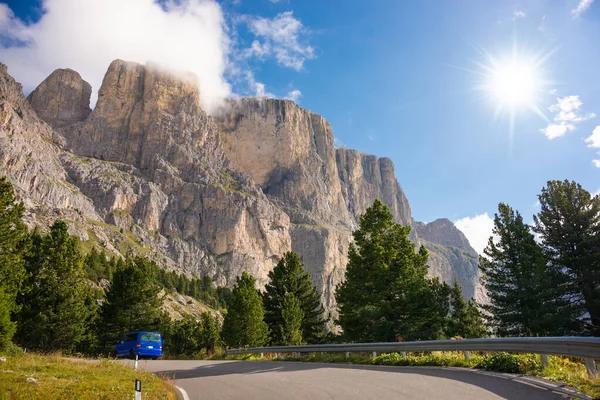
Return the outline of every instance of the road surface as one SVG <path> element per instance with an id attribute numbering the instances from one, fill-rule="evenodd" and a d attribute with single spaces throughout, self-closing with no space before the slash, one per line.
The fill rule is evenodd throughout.
<path id="1" fill-rule="evenodd" d="M 168 374 L 174 377 L 178 386 L 184 389 L 191 400 L 233 399 L 256 400 L 271 400 L 292 399 L 297 400 L 366 399 L 381 400 L 398 399 L 449 400 L 526 399 L 530 400 L 571 398 L 555 391 L 553 387 L 534 379 L 505 374 L 492 374 L 487 372 L 452 368 L 420 367 L 397 367 L 270 361 L 140 361 L 140 367 L 149 372 Z"/>

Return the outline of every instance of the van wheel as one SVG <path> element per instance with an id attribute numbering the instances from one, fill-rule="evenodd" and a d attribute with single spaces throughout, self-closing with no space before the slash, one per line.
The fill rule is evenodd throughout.
<path id="1" fill-rule="evenodd" d="M 133 350 L 130 350 L 129 355 L 132 360 L 135 360 L 135 354 Z"/>
<path id="2" fill-rule="evenodd" d="M 113 350 L 111 353 L 111 357 L 113 358 L 117 358 L 118 357 L 117 352 Z"/>

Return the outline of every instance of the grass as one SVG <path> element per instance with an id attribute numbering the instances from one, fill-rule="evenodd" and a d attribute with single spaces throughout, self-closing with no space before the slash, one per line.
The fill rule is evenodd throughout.
<path id="1" fill-rule="evenodd" d="M 68 359 L 58 355 L 39 355 L 26 353 L 19 355 L 3 355 L 8 360 L 0 363 L 0 399 L 4 400 L 31 399 L 76 399 L 80 400 L 95 399 L 123 399 L 132 398 L 134 394 L 135 379 L 142 380 L 143 399 L 154 399 L 177 400 L 174 386 L 170 383 L 153 374 L 134 371 L 133 368 L 105 360 L 90 362 L 86 360 Z M 34 378 L 36 382 L 28 382 L 28 378 Z"/>
<path id="2" fill-rule="evenodd" d="M 554 356 L 549 356 L 549 367 L 545 369 L 542 368 L 540 356 L 535 354 L 519 354 L 472 352 L 469 360 L 465 359 L 462 352 L 434 352 L 412 353 L 408 352 L 405 358 L 398 353 L 388 353 L 372 358 L 366 353 L 351 353 L 347 359 L 344 353 L 303 353 L 302 357 L 293 356 L 294 352 L 288 355 L 282 353 L 278 360 L 308 362 L 357 364 L 368 365 L 411 366 L 429 366 L 458 367 L 484 369 L 492 371 L 516 373 L 525 375 L 542 377 L 555 382 L 564 383 L 595 399 L 600 399 L 600 376 L 593 378 L 588 378 L 586 369 L 581 360 L 566 357 Z M 276 359 L 276 353 L 265 353 L 264 358 L 252 354 L 227 356 L 223 359 L 238 360 L 267 361 Z"/>

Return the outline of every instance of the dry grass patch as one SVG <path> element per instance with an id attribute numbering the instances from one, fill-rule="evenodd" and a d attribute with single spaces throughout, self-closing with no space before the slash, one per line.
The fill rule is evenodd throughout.
<path id="1" fill-rule="evenodd" d="M 80 400 L 95 399 L 124 399 L 133 398 L 136 378 L 142 380 L 143 399 L 177 400 L 177 396 L 173 384 L 153 374 L 136 371 L 129 367 L 106 360 L 71 360 L 58 355 L 37 355 L 29 353 L 15 356 L 6 356 L 7 362 L 0 362 L 0 399 L 76 399 Z"/>

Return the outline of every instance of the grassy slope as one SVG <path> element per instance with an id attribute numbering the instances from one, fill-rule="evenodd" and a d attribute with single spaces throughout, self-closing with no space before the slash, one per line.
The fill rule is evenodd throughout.
<path id="1" fill-rule="evenodd" d="M 428 354 L 418 354 L 410 353 L 404 358 L 397 353 L 382 354 L 373 359 L 366 354 L 352 353 L 348 359 L 343 353 L 326 353 L 322 355 L 318 353 L 310 353 L 300 358 L 284 355 L 278 360 L 336 363 L 347 363 L 371 365 L 412 366 L 440 366 L 474 368 L 483 368 L 503 372 L 510 372 L 542 377 L 552 381 L 565 383 L 578 391 L 594 398 L 600 399 L 600 376 L 589 380 L 584 364 L 578 360 L 555 356 L 549 356 L 550 366 L 543 370 L 539 355 L 529 354 L 507 355 L 510 359 L 515 361 L 518 370 L 509 370 L 515 365 L 504 363 L 493 363 L 489 361 L 493 358 L 493 353 L 480 353 L 472 352 L 469 360 L 465 360 L 463 352 L 432 352 Z M 271 360 L 275 358 L 275 354 L 265 354 L 265 358 L 261 359 L 254 355 L 228 356 L 224 359 L 265 360 Z"/>
<path id="2" fill-rule="evenodd" d="M 88 362 L 84 360 L 72 360 L 56 355 L 37 355 L 28 353 L 23 355 L 13 356 L 6 356 L 7 362 L 0 362 L 0 399 L 76 399 L 80 400 L 95 399 L 124 399 L 133 398 L 136 378 L 142 380 L 143 399 L 158 399 L 173 400 L 177 398 L 173 385 L 150 373 L 136 372 L 130 367 L 106 361 L 94 362 Z M 28 382 L 27 378 L 35 378 L 38 383 Z"/>

